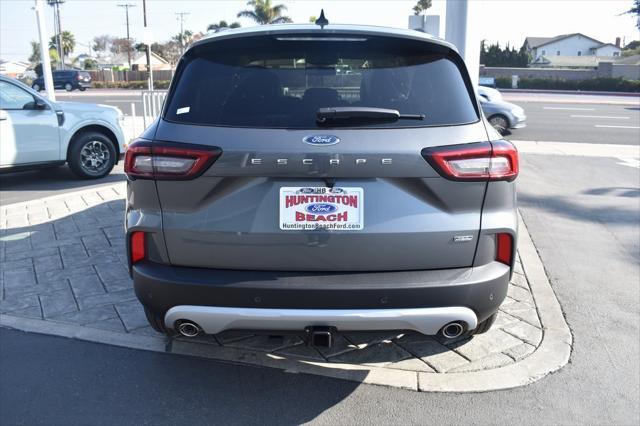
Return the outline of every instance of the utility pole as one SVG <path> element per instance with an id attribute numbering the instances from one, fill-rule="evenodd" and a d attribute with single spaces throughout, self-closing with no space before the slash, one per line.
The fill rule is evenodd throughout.
<path id="1" fill-rule="evenodd" d="M 482 3 L 474 0 L 447 0 L 446 5 L 446 13 L 445 40 L 446 40 L 456 45 L 460 54 L 466 63 L 472 83 L 477 87 L 478 83 L 479 69 L 480 46 L 479 27 L 476 19 L 470 19 L 468 18 L 478 16 L 478 9 Z"/>
<path id="2" fill-rule="evenodd" d="M 136 7 L 136 5 L 126 3 L 128 4 L 119 4 L 116 6 L 125 8 L 126 14 L 126 18 L 127 38 L 128 44 L 127 49 L 128 61 L 129 69 L 131 69 L 131 43 L 130 39 L 129 22 L 129 8 L 134 7 Z"/>
<path id="3" fill-rule="evenodd" d="M 180 37 L 181 53 L 184 54 L 185 47 L 184 44 L 184 29 L 183 31 L 184 16 L 191 14 L 188 12 L 178 12 L 174 14 L 180 16 L 176 19 L 180 20 Z"/>
<path id="4" fill-rule="evenodd" d="M 145 40 L 146 46 L 146 58 L 148 77 L 148 90 L 153 91 L 153 77 L 151 65 L 151 44 L 152 44 L 151 40 Z M 143 0 L 143 10 L 144 28 L 147 29 L 147 23 L 146 4 L 146 0 Z M 147 34 L 147 38 L 150 36 Z"/>
<path id="5" fill-rule="evenodd" d="M 34 9 L 36 14 L 40 44 L 41 61 L 43 78 L 48 99 L 55 103 L 55 97 L 48 46 L 47 41 L 47 34 L 44 16 L 44 0 L 35 0 L 35 5 Z"/>
<path id="6" fill-rule="evenodd" d="M 64 69 L 64 52 L 62 44 L 62 29 L 61 24 L 60 11 L 59 6 L 67 0 L 47 0 L 47 4 L 54 8 L 54 28 L 56 44 L 56 48 L 60 61 L 61 68 Z"/>

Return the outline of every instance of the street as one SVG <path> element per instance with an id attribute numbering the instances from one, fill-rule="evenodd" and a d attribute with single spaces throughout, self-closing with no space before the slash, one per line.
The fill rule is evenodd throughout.
<path id="1" fill-rule="evenodd" d="M 90 418 L 92 424 L 201 424 L 218 423 L 241 424 L 296 424 L 308 422 L 319 424 L 515 424 L 639 424 L 640 387 L 640 315 L 638 278 L 640 274 L 640 173 L 637 163 L 621 161 L 613 156 L 546 155 L 523 153 L 518 184 L 519 207 L 574 338 L 571 360 L 564 368 L 530 385 L 508 390 L 470 394 L 450 394 L 417 392 L 195 358 L 136 350 L 4 329 L 0 329 L 0 377 L 0 410 L 5 424 L 83 424 Z M 572 142 L 638 146 L 640 140 L 640 109 L 637 98 L 599 97 L 600 103 L 575 102 L 577 97 L 549 96 L 542 100 L 531 94 L 509 94 L 504 99 L 516 98 L 528 115 L 528 128 L 514 131 L 509 139 L 529 141 Z M 1 176 L 0 198 L 5 205 L 88 188 L 125 179 L 120 164 L 106 180 L 78 181 L 64 168 Z M 139 100 L 138 96 L 93 94 L 89 91 L 82 94 L 60 94 L 59 100 L 90 100 L 115 105 L 128 112 L 126 102 Z"/>

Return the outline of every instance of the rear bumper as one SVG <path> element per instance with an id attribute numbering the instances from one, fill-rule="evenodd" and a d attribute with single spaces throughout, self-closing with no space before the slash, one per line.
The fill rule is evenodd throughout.
<path id="1" fill-rule="evenodd" d="M 412 330 L 428 335 L 434 335 L 445 325 L 454 321 L 463 322 L 470 331 L 477 326 L 477 318 L 474 312 L 468 308 L 460 307 L 397 309 L 339 310 L 234 308 L 180 305 L 170 309 L 165 316 L 165 327 L 175 328 L 175 322 L 188 320 L 199 325 L 206 334 L 216 334 L 226 330 L 303 330 L 308 326 L 330 326 L 340 330 L 360 331 L 375 330 Z"/>
<path id="2" fill-rule="evenodd" d="M 451 308 L 456 316 L 463 309 L 472 313 L 476 322 L 481 322 L 496 311 L 506 295 L 511 268 L 495 261 L 479 267 L 441 270 L 362 273 L 334 273 L 220 270 L 170 266 L 144 261 L 132 266 L 135 292 L 143 305 L 167 321 L 167 325 L 172 328 L 178 314 L 204 315 L 211 324 L 210 329 L 216 332 L 229 328 L 264 329 L 265 319 L 279 320 L 266 326 L 282 325 L 272 329 L 290 329 L 308 321 L 305 325 L 338 325 L 325 323 L 333 321 L 352 330 L 407 329 L 399 326 L 414 323 L 409 329 L 432 330 L 435 322 L 429 320 L 445 313 L 431 308 Z M 475 328 L 474 320 L 469 319 L 468 328 Z"/>

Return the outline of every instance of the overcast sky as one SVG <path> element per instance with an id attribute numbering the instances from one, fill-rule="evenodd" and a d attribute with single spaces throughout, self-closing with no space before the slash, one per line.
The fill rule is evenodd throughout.
<path id="1" fill-rule="evenodd" d="M 480 23 L 480 38 L 521 46 L 526 36 L 552 36 L 569 33 L 580 32 L 604 42 L 613 42 L 617 36 L 627 40 L 640 39 L 633 17 L 621 14 L 632 6 L 633 0 L 470 0 L 481 3 L 477 16 L 469 17 Z M 94 36 L 105 34 L 126 37 L 125 10 L 116 6 L 127 2 L 137 6 L 130 9 L 131 38 L 141 38 L 143 25 L 142 0 L 69 0 L 61 6 L 62 27 L 75 35 L 77 44 L 75 54 L 86 52 Z M 320 9 L 324 7 L 327 18 L 334 23 L 370 24 L 406 28 L 415 1 L 393 0 L 273 0 L 273 4 L 283 2 L 288 6 L 288 14 L 296 23 L 308 22 L 310 16 L 319 14 Z M 245 1 L 229 0 L 147 0 L 148 22 L 157 41 L 163 41 L 180 32 L 175 12 L 190 12 L 185 17 L 185 28 L 194 31 L 205 31 L 208 24 L 221 20 L 240 21 L 243 26 L 256 25 L 249 20 L 235 18 L 238 11 L 245 8 Z M 37 40 L 37 29 L 32 0 L 0 0 L 0 59 L 26 60 L 30 53 L 30 40 Z M 433 7 L 429 10 L 429 14 L 439 14 L 444 28 L 445 0 L 433 0 Z M 46 7 L 47 28 L 49 36 L 53 34 L 53 15 L 51 7 Z"/>

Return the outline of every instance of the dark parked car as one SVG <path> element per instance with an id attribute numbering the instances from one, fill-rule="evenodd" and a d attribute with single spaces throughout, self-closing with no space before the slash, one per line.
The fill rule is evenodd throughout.
<path id="1" fill-rule="evenodd" d="M 53 76 L 53 80 L 54 88 L 58 89 L 63 88 L 67 91 L 71 91 L 77 89 L 83 91 L 87 88 L 91 87 L 91 76 L 89 72 L 76 70 L 55 70 L 52 72 Z M 32 88 L 37 91 L 43 90 L 45 86 L 43 77 L 41 75 L 32 82 Z"/>
<path id="2" fill-rule="evenodd" d="M 128 255 L 135 291 L 154 329 L 193 337 L 201 333 L 214 334 L 231 329 L 306 333 L 311 345 L 331 345 L 334 333 L 351 330 L 408 330 L 451 338 L 488 331 L 505 296 L 513 266 L 517 234 L 515 180 L 518 174 L 518 155 L 514 146 L 494 132 L 482 114 L 465 64 L 453 45 L 417 31 L 327 24 L 323 25 L 273 25 L 221 32 L 192 44 L 179 63 L 161 115 L 126 151 L 125 166 L 128 183 L 125 225 Z"/>

